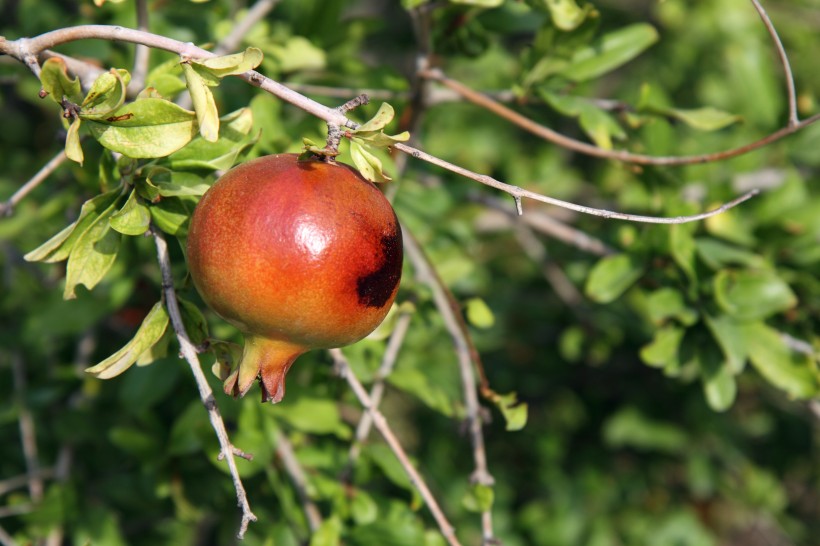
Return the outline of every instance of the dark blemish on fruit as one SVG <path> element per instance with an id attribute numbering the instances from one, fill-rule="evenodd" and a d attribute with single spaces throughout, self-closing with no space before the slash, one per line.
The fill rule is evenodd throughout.
<path id="1" fill-rule="evenodd" d="M 402 241 L 400 231 L 394 235 L 382 237 L 381 244 L 384 259 L 380 267 L 373 272 L 357 279 L 357 291 L 359 303 L 363 306 L 381 308 L 389 300 L 401 277 L 402 261 Z"/>

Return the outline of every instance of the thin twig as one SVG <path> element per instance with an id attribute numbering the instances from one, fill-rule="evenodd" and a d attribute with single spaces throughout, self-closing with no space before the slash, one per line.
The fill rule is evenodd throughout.
<path id="1" fill-rule="evenodd" d="M 222 55 L 237 49 L 241 43 L 243 38 L 251 29 L 254 25 L 264 18 L 275 7 L 279 0 L 258 0 L 247 12 L 245 16 L 234 25 L 230 33 L 224 38 L 220 42 L 214 50 L 214 54 Z"/>
<path id="2" fill-rule="evenodd" d="M 479 356 L 457 304 L 454 298 L 429 261 L 421 246 L 412 234 L 403 225 L 402 230 L 404 247 L 420 281 L 425 283 L 432 289 L 434 301 L 451 336 L 458 357 L 466 410 L 466 424 L 470 434 L 475 469 L 471 475 L 471 482 L 491 486 L 494 480 L 488 469 L 474 369 L 479 372 L 482 391 L 491 391 Z M 494 540 L 491 511 L 482 512 L 483 544 L 491 544 Z"/>
<path id="3" fill-rule="evenodd" d="M 128 87 L 128 91 L 129 95 L 134 96 L 144 87 L 148 72 L 151 48 L 143 44 L 136 44 L 134 58 L 133 68 L 131 74 L 131 80 Z M 136 0 L 137 26 L 138 30 L 147 32 L 149 29 L 149 13 L 147 0 Z"/>
<path id="4" fill-rule="evenodd" d="M 24 184 L 5 202 L 0 203 L 0 217 L 11 214 L 16 205 L 40 184 L 62 164 L 67 158 L 64 150 L 62 150 L 50 160 L 29 180 Z"/>
<path id="5" fill-rule="evenodd" d="M 293 446 L 287 436 L 280 431 L 277 431 L 275 442 L 276 446 L 276 452 L 283 464 L 287 473 L 290 477 L 302 505 L 311 533 L 316 532 L 320 527 L 322 523 L 322 516 L 317 506 L 313 501 L 308 493 L 308 481 L 304 471 L 295 454 Z"/>
<path id="6" fill-rule="evenodd" d="M 18 544 L 10 534 L 0 525 L 0 546 L 18 546 Z"/>
<path id="7" fill-rule="evenodd" d="M 188 362 L 198 387 L 201 399 L 208 413 L 210 421 L 219 441 L 221 449 L 220 456 L 226 460 L 232 477 L 238 503 L 242 513 L 240 528 L 237 535 L 239 539 L 243 538 L 249 523 L 257 520 L 249 505 L 246 493 L 237 469 L 235 459 L 235 448 L 231 443 L 212 391 L 203 371 L 194 345 L 188 335 L 182 319 L 174 288 L 167 243 L 161 231 L 154 229 L 153 233 L 159 264 L 161 270 L 165 303 L 171 322 L 180 345 L 180 352 L 184 359 Z"/>
<path id="8" fill-rule="evenodd" d="M 383 414 L 373 407 L 373 403 L 365 389 L 352 370 L 346 358 L 339 349 L 330 349 L 329 352 L 337 368 L 339 375 L 345 379 L 363 407 L 371 416 L 374 425 L 380 433 L 409 477 L 410 481 L 417 489 L 437 523 L 441 533 L 450 546 L 460 546 L 453 527 L 447 519 L 426 483 L 410 461 L 405 451 L 393 432 Z"/>
<path id="9" fill-rule="evenodd" d="M 0 497 L 11 491 L 27 486 L 32 476 L 31 472 L 22 475 L 11 477 L 0 481 Z M 42 479 L 49 479 L 54 476 L 54 468 L 41 468 L 37 474 L 37 478 Z"/>
<path id="10" fill-rule="evenodd" d="M 392 371 L 397 360 L 399 351 L 402 346 L 413 315 L 409 312 L 401 312 L 386 346 L 384 354 L 369 394 L 373 409 L 377 409 L 381 402 L 385 388 L 385 381 Z M 349 480 L 354 466 L 360 454 L 362 445 L 366 441 L 372 426 L 372 418 L 369 412 L 364 412 L 358 423 L 353 441 L 350 446 L 347 465 L 342 474 L 345 479 Z"/>
<path id="11" fill-rule="evenodd" d="M 664 165 L 668 166 L 696 164 L 726 160 L 745 154 L 765 146 L 792 134 L 805 127 L 820 120 L 820 114 L 816 114 L 797 123 L 788 125 L 758 140 L 736 148 L 712 153 L 682 156 L 655 156 L 633 153 L 622 150 L 610 150 L 568 137 L 534 121 L 485 95 L 472 89 L 457 81 L 447 78 L 440 69 L 430 69 L 425 72 L 425 76 L 440 83 L 453 90 L 469 101 L 507 120 L 525 130 L 548 141 L 567 149 L 595 157 L 643 165 Z"/>
<path id="12" fill-rule="evenodd" d="M 27 56 L 35 55 L 58 45 L 85 39 L 99 39 L 143 44 L 150 47 L 175 53 L 191 59 L 205 59 L 215 57 L 214 53 L 198 47 L 191 43 L 186 43 L 163 36 L 119 26 L 101 25 L 79 25 L 72 27 L 57 29 L 32 38 L 20 39 L 12 41 L 0 38 L 0 54 L 6 54 L 25 62 Z M 280 83 L 252 70 L 237 76 L 241 79 L 288 102 L 321 119 L 351 128 L 357 128 L 357 124 L 351 121 L 334 109 L 329 108 L 290 89 Z"/>
<path id="13" fill-rule="evenodd" d="M 23 356 L 20 351 L 15 351 L 11 357 L 14 388 L 19 414 L 18 419 L 24 458 L 26 466 L 27 482 L 30 498 L 36 504 L 43 499 L 44 485 L 40 469 L 34 419 L 27 403 L 26 396 L 27 389 Z"/>
<path id="14" fill-rule="evenodd" d="M 470 199 L 493 208 L 503 213 L 510 218 L 511 222 L 519 220 L 535 231 L 574 247 L 582 251 L 599 256 L 604 256 L 614 254 L 614 250 L 602 241 L 577 228 L 569 225 L 542 211 L 529 211 L 524 215 L 517 214 L 516 210 L 500 199 L 483 194 L 470 195 Z"/>
<path id="15" fill-rule="evenodd" d="M 797 111 L 797 99 L 793 73 L 790 64 L 788 56 L 776 29 L 764 8 L 758 0 L 751 0 L 773 42 L 784 72 L 784 77 L 786 82 L 789 112 L 788 117 L 788 127 L 797 127 L 800 123 Z"/>
<path id="16" fill-rule="evenodd" d="M 753 190 L 713 210 L 694 215 L 671 217 L 661 217 L 634 215 L 579 205 L 543 195 L 509 184 L 502 182 L 487 175 L 479 174 L 431 155 L 423 151 L 401 143 L 395 143 L 393 147 L 413 156 L 480 183 L 503 191 L 516 198 L 527 198 L 587 214 L 610 219 L 618 219 L 636 222 L 659 224 L 679 224 L 702 220 L 722 213 L 734 207 L 758 194 L 759 190 Z"/>

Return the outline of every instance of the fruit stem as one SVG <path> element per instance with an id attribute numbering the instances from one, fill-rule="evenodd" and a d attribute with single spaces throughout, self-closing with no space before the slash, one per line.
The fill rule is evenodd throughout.
<path id="1" fill-rule="evenodd" d="M 328 122 L 327 124 L 328 130 L 328 135 L 325 148 L 329 153 L 319 158 L 329 163 L 335 162 L 335 155 L 338 155 L 338 150 L 341 140 L 344 136 L 344 132 L 340 125 Z M 359 106 L 364 105 L 369 103 L 369 98 L 367 94 L 362 94 L 334 109 L 343 115 Z"/>

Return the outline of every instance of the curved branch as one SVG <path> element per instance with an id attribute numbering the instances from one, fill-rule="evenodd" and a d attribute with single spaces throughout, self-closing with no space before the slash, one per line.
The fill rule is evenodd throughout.
<path id="1" fill-rule="evenodd" d="M 527 198 L 573 210 L 578 212 L 610 219 L 618 219 L 636 222 L 659 224 L 679 224 L 702 220 L 722 213 L 736 206 L 758 194 L 760 190 L 754 189 L 731 201 L 713 210 L 694 215 L 671 217 L 659 217 L 635 215 L 584 206 L 550 197 L 509 184 L 500 181 L 487 175 L 479 174 L 426 153 L 420 150 L 397 142 L 393 147 L 413 156 L 485 185 L 504 191 L 516 199 Z"/>
<path id="2" fill-rule="evenodd" d="M 341 349 L 330 349 L 329 351 L 340 376 L 347 380 L 348 384 L 365 410 L 371 417 L 373 424 L 380 433 L 409 477 L 410 481 L 418 490 L 437 523 L 441 533 L 450 546 L 460 546 L 455 530 L 442 511 L 436 499 L 422 477 L 415 468 L 381 412 L 375 408 L 373 402 L 364 387 L 355 375 Z"/>
<path id="3" fill-rule="evenodd" d="M 804 120 L 786 126 L 756 141 L 733 149 L 703 154 L 683 156 L 654 156 L 634 153 L 622 150 L 607 150 L 591 144 L 568 137 L 534 121 L 485 95 L 472 89 L 457 81 L 449 78 L 440 69 L 431 69 L 424 72 L 425 76 L 444 85 L 457 93 L 467 100 L 507 120 L 525 130 L 548 141 L 567 149 L 599 158 L 616 160 L 632 164 L 669 166 L 697 164 L 720 161 L 740 156 L 765 146 L 792 134 L 803 128 L 820 120 L 820 114 L 816 114 Z"/>
<path id="4" fill-rule="evenodd" d="M 789 114 L 788 121 L 788 126 L 793 127 L 799 125 L 800 121 L 797 114 L 797 100 L 794 79 L 789 60 L 781 40 L 773 24 L 766 11 L 758 0 L 751 0 L 773 42 L 782 66 L 786 82 L 788 101 Z"/>

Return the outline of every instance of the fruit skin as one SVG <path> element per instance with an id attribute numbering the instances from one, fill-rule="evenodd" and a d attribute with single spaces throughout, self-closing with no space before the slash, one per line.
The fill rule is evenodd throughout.
<path id="1" fill-rule="evenodd" d="M 279 402 L 284 395 L 284 377 L 296 357 L 311 349 L 337 347 L 353 343 L 371 333 L 383 320 L 398 292 L 403 256 L 400 226 L 392 207 L 382 193 L 350 166 L 316 160 L 299 161 L 294 153 L 265 156 L 236 166 L 221 177 L 203 196 L 192 215 L 187 242 L 187 256 L 191 277 L 202 298 L 218 314 L 245 334 L 245 345 L 239 367 L 225 380 L 225 392 L 242 397 L 259 377 L 264 401 Z"/>

